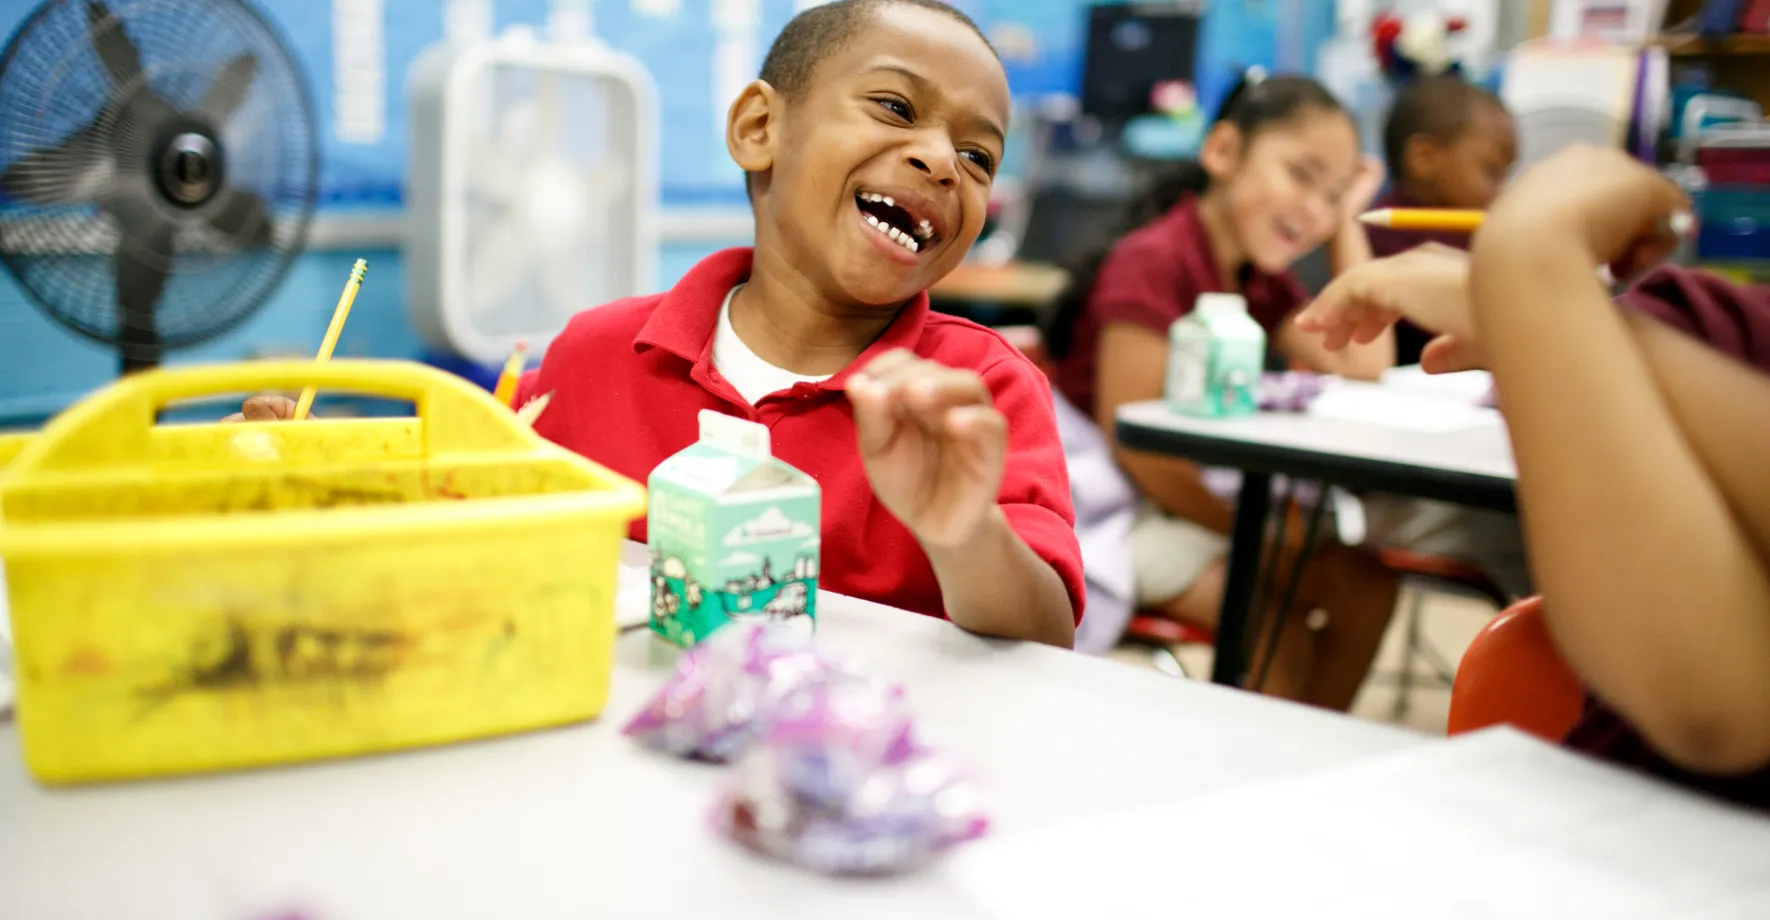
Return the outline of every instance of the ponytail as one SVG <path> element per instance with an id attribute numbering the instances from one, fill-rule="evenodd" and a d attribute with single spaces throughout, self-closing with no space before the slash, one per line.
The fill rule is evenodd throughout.
<path id="1" fill-rule="evenodd" d="M 1102 265 L 1119 239 L 1162 216 L 1186 197 L 1205 194 L 1211 184 L 1209 175 L 1197 160 L 1181 161 L 1153 179 L 1141 193 L 1135 196 L 1120 218 L 1110 239 L 1071 264 L 1069 284 L 1051 305 L 1042 330 L 1046 351 L 1055 359 L 1065 358 L 1074 344 L 1074 327 L 1086 309 Z M 1310 110 L 1344 112 L 1343 106 L 1322 86 L 1308 77 L 1290 76 L 1267 78 L 1259 68 L 1250 69 L 1222 101 L 1212 127 L 1227 123 L 1237 127 L 1245 143 L 1260 131 Z"/>

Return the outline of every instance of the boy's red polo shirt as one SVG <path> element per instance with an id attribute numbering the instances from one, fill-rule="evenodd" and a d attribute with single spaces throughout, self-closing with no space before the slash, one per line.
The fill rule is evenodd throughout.
<path id="1" fill-rule="evenodd" d="M 843 392 L 849 374 L 886 350 L 903 347 L 927 359 L 979 372 L 1008 423 L 1009 448 L 998 500 L 1014 530 L 1063 578 L 1079 622 L 1083 606 L 1083 575 L 1066 470 L 1048 383 L 1031 362 L 991 329 L 930 311 L 925 293 L 906 305 L 881 337 L 846 370 L 821 383 L 797 385 L 750 406 L 712 366 L 711 352 L 718 311 L 728 292 L 751 273 L 752 253 L 745 248 L 722 251 L 703 260 L 667 293 L 625 299 L 580 313 L 551 344 L 541 368 L 524 376 L 516 404 L 547 392 L 554 395 L 535 427 L 546 438 L 642 483 L 657 464 L 698 438 L 697 411 L 706 408 L 764 423 L 770 428 L 774 455 L 818 480 L 823 495 L 821 586 L 837 592 L 934 616 L 945 616 L 940 590 L 929 562 L 911 533 L 875 500 L 859 455 L 850 406 Z M 643 542 L 647 529 L 643 518 L 632 525 L 630 537 Z"/>

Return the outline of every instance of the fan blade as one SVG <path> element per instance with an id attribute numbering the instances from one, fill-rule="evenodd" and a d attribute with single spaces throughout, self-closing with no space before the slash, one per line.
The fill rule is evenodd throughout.
<path id="1" fill-rule="evenodd" d="M 258 248 L 268 245 L 272 238 L 272 226 L 262 199 L 255 193 L 233 187 L 224 192 L 225 198 L 209 218 L 209 227 L 225 235 L 240 248 Z"/>
<path id="2" fill-rule="evenodd" d="M 131 236 L 130 228 L 124 227 L 125 239 L 120 242 L 113 255 L 117 297 L 117 336 L 122 368 L 125 373 L 156 366 L 161 361 L 162 347 L 155 314 L 157 303 L 170 274 L 162 265 L 173 247 L 170 229 L 160 228 L 148 232 L 145 238 Z"/>
<path id="3" fill-rule="evenodd" d="M 529 272 L 538 247 L 525 233 L 517 221 L 503 220 L 492 224 L 470 241 L 466 282 L 469 310 L 478 317 L 506 312 L 511 299 L 522 285 Z"/>
<path id="4" fill-rule="evenodd" d="M 20 157 L 0 172 L 0 191 L 10 197 L 41 205 L 69 204 L 92 200 L 104 182 L 104 162 L 107 158 L 97 142 L 98 128 L 90 124 L 74 132 L 56 146 L 34 150 Z"/>
<path id="5" fill-rule="evenodd" d="M 89 33 L 96 52 L 111 77 L 114 85 L 120 87 L 127 86 L 139 78 L 141 71 L 139 52 L 124 30 L 121 23 L 104 4 L 95 0 L 87 0 L 86 7 Z"/>
<path id="6" fill-rule="evenodd" d="M 228 120 L 250 90 L 259 65 L 256 57 L 249 53 L 242 53 L 230 59 L 215 75 L 200 104 L 200 109 L 214 126 L 220 126 Z"/>

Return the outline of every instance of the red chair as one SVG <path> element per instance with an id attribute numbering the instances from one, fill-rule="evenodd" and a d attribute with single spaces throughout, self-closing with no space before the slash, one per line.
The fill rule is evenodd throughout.
<path id="1" fill-rule="evenodd" d="M 1583 683 L 1561 657 L 1549 636 L 1542 616 L 1540 598 L 1529 598 L 1510 607 L 1485 626 L 1469 646 L 1460 663 L 1452 690 L 1447 732 L 1453 735 L 1504 723 L 1550 741 L 1559 742 L 1579 719 L 1583 696 Z"/>

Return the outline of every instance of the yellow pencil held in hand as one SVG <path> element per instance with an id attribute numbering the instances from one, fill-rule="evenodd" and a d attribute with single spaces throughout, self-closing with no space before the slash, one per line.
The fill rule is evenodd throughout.
<path id="1" fill-rule="evenodd" d="M 315 362 L 323 363 L 331 358 L 358 291 L 366 275 L 367 265 L 366 260 L 357 259 L 335 310 Z M 301 393 L 294 416 L 295 421 L 303 420 L 308 416 L 317 391 L 310 386 Z"/>
<path id="2" fill-rule="evenodd" d="M 1481 226 L 1485 211 L 1464 209 L 1392 208 L 1369 211 L 1359 215 L 1359 222 L 1371 226 L 1403 230 L 1473 233 Z"/>
<path id="3" fill-rule="evenodd" d="M 1369 226 L 1408 231 L 1447 232 L 1473 234 L 1481 227 L 1485 216 L 1485 211 L 1468 209 L 1390 208 L 1370 211 L 1359 215 L 1359 222 Z M 1687 212 L 1679 212 L 1671 215 L 1660 228 L 1661 233 L 1681 237 L 1689 235 L 1695 227 L 1695 217 Z"/>

